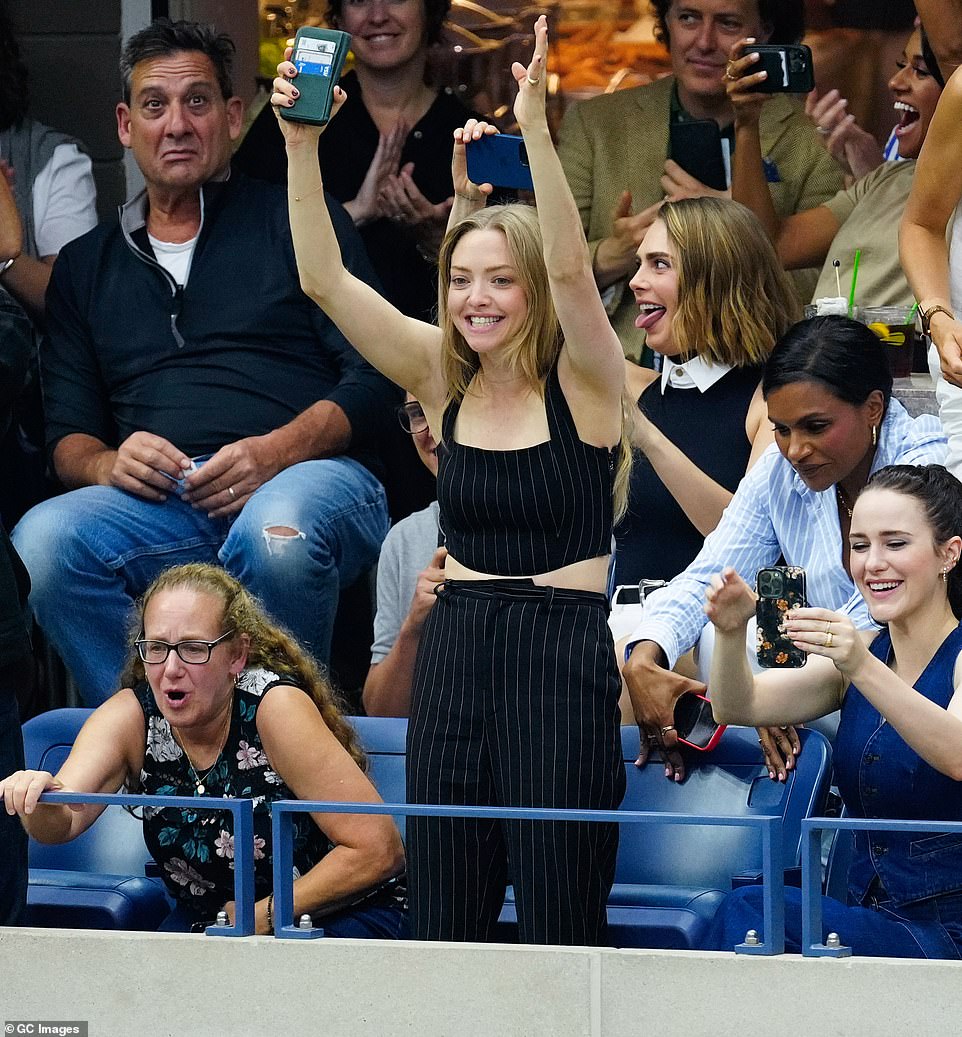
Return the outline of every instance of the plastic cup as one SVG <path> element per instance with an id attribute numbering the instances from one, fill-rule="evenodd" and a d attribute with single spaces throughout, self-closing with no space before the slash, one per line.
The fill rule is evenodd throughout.
<path id="1" fill-rule="evenodd" d="M 911 376 L 916 336 L 916 331 L 911 307 L 869 307 L 863 306 L 858 309 L 857 318 L 877 334 L 882 341 L 893 378 L 907 378 Z"/>

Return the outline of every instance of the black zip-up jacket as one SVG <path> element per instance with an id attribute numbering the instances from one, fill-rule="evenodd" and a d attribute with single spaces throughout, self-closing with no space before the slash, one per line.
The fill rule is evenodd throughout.
<path id="1" fill-rule="evenodd" d="M 300 289 L 288 220 L 286 190 L 233 173 L 227 180 L 207 183 L 202 192 L 202 220 L 185 287 L 179 287 L 154 258 L 145 229 L 146 199 L 143 193 L 120 209 L 119 219 L 106 222 L 64 247 L 55 264 L 47 296 L 47 338 L 40 349 L 48 450 L 69 433 L 86 433 L 114 448 L 139 429 L 163 437 L 190 456 L 207 455 L 241 438 L 265 434 L 287 423 L 322 398 L 336 403 L 346 414 L 353 433 L 348 453 L 379 475 L 374 447 L 397 399 L 397 389 L 362 359 L 325 315 Z M 353 223 L 337 201 L 327 198 L 346 267 L 375 287 L 377 281 Z"/>

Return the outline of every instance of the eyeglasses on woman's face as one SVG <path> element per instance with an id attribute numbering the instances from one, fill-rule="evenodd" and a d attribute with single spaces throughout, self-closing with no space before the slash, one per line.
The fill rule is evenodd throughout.
<path id="1" fill-rule="evenodd" d="M 147 665 L 158 665 L 166 662 L 172 649 L 185 664 L 202 665 L 208 663 L 214 648 L 229 638 L 236 632 L 232 628 L 213 641 L 195 640 L 184 640 L 173 644 L 158 639 L 138 639 L 135 644 L 140 659 Z"/>

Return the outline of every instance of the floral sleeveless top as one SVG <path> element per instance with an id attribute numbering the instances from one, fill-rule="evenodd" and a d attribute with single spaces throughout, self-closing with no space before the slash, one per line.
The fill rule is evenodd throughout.
<path id="1" fill-rule="evenodd" d="M 272 892 L 272 843 L 270 809 L 271 801 L 297 798 L 272 767 L 263 749 L 256 725 L 257 710 L 265 694 L 277 684 L 292 684 L 291 680 L 261 668 L 242 671 L 237 681 L 232 716 L 225 747 L 210 771 L 200 771 L 205 797 L 253 799 L 255 895 L 258 900 Z M 213 919 L 224 903 L 234 899 L 234 839 L 231 813 L 148 807 L 144 809 L 144 838 L 171 895 L 197 912 L 199 917 Z M 138 791 L 151 795 L 200 796 L 193 772 L 166 719 L 161 715 L 149 686 L 145 682 L 133 690 L 145 714 L 146 748 Z M 308 871 L 330 850 L 331 844 L 309 816 L 301 813 L 294 818 L 294 878 Z"/>

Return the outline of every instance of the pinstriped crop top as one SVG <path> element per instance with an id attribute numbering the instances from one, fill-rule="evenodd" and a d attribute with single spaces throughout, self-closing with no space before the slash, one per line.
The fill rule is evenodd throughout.
<path id="1" fill-rule="evenodd" d="M 610 553 L 613 521 L 613 475 L 616 450 L 592 446 L 581 441 L 560 385 L 555 364 L 546 381 L 545 404 L 550 440 L 518 450 L 489 450 L 456 443 L 453 432 L 461 404 L 450 402 L 442 418 L 443 443 L 439 451 L 438 490 L 440 524 L 449 553 L 461 564 L 476 571 L 501 576 L 532 576 Z"/>

